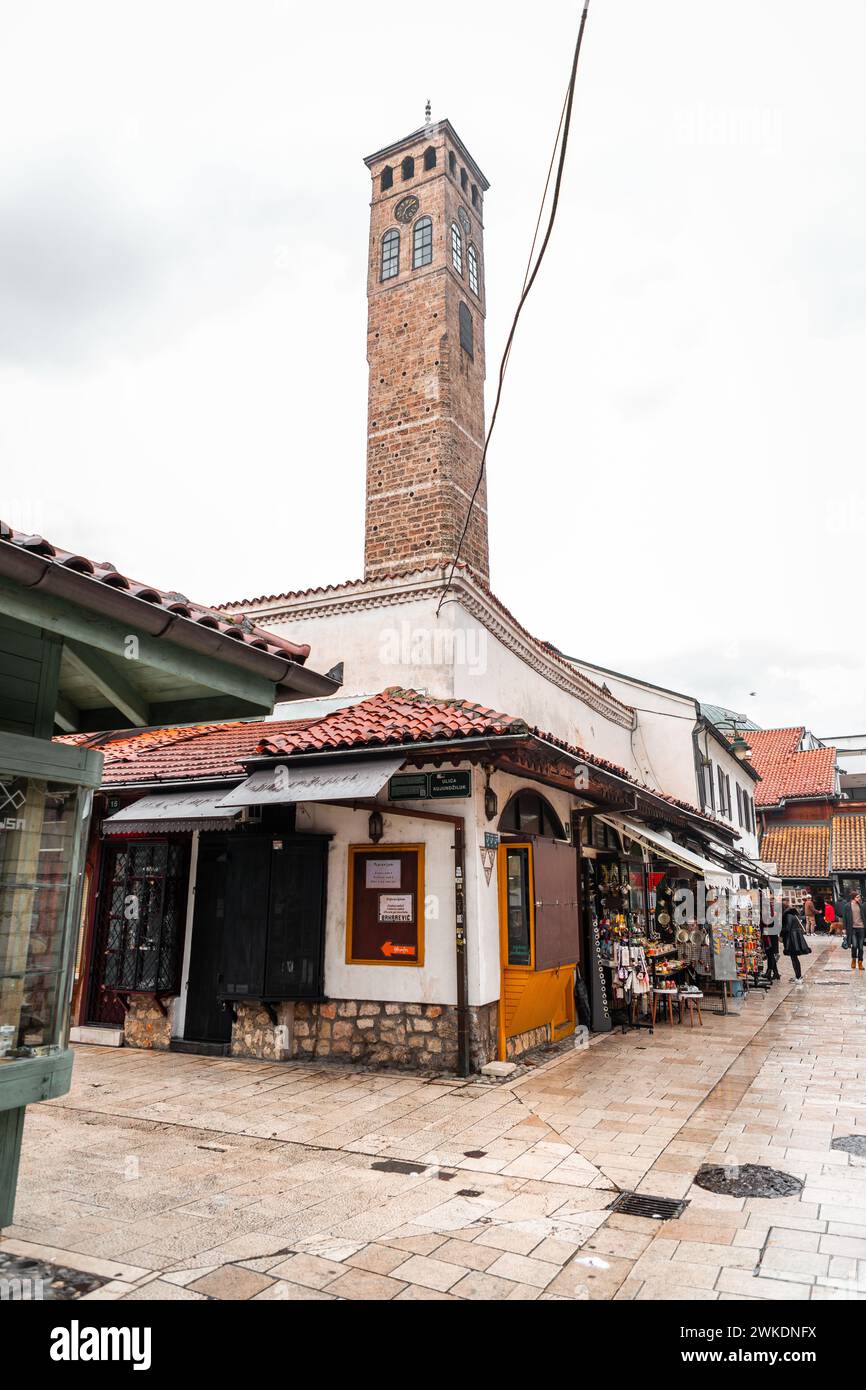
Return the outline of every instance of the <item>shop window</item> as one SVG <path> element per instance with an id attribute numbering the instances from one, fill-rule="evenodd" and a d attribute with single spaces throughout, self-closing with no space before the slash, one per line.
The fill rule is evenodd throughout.
<path id="1" fill-rule="evenodd" d="M 374 846 L 349 846 L 346 957 L 348 963 L 406 966 L 421 966 L 424 961 L 424 847 L 420 845 L 380 845 Z"/>
<path id="2" fill-rule="evenodd" d="M 78 788 L 23 777 L 3 780 L 0 789 L 5 801 L 3 833 L 0 838 L 0 1063 L 57 1052 L 65 1045 L 68 1008 L 68 972 L 75 947 L 74 912 L 78 898 L 76 860 L 82 825 L 82 796 Z"/>
<path id="3" fill-rule="evenodd" d="M 381 245 L 380 278 L 382 282 L 399 274 L 400 235 L 396 228 L 391 228 L 383 235 Z"/>
<path id="4" fill-rule="evenodd" d="M 738 783 L 736 784 L 737 810 L 738 823 L 741 829 L 744 825 L 743 802 L 742 791 Z"/>
<path id="5" fill-rule="evenodd" d="M 459 306 L 459 329 L 461 346 L 467 353 L 470 358 L 474 358 L 473 325 L 471 313 L 467 305 L 462 301 Z"/>
<path id="6" fill-rule="evenodd" d="M 417 269 L 432 262 L 432 219 L 428 217 L 420 217 L 413 225 L 413 269 Z"/>
<path id="7" fill-rule="evenodd" d="M 413 157 L 408 156 L 403 159 L 401 166 L 401 173 L 403 181 L 411 180 L 414 176 L 415 172 L 415 162 Z"/>
<path id="8" fill-rule="evenodd" d="M 506 847 L 504 851 L 505 874 L 507 961 L 510 966 L 529 966 L 532 962 L 531 908 L 532 896 L 530 873 L 529 849 L 525 847 Z"/>
<path id="9" fill-rule="evenodd" d="M 473 293 L 477 296 L 479 295 L 479 271 L 478 254 L 475 245 L 470 243 L 467 254 L 469 286 Z"/>
<path id="10" fill-rule="evenodd" d="M 380 175 L 380 190 L 383 192 L 389 190 L 393 185 L 393 168 L 390 166 L 385 166 Z"/>
<path id="11" fill-rule="evenodd" d="M 504 833 L 512 833 L 520 835 L 545 837 L 560 840 L 566 839 L 562 823 L 548 801 L 539 794 L 530 790 L 523 790 L 516 793 L 507 804 L 499 820 L 499 832 Z"/>
<path id="12" fill-rule="evenodd" d="M 424 151 L 423 162 L 424 170 L 429 171 L 435 168 L 437 164 L 437 152 L 435 147 L 430 146 Z"/>
<path id="13" fill-rule="evenodd" d="M 463 272 L 463 263 L 462 236 L 459 228 L 456 223 L 451 223 L 451 251 L 452 263 L 455 270 L 462 276 Z"/>
<path id="14" fill-rule="evenodd" d="M 107 990 L 151 993 L 177 993 L 180 947 L 186 911 L 187 853 L 185 845 L 165 840 L 141 840 L 112 844 L 107 848 L 106 873 L 101 903 L 100 944 L 105 955 L 101 982 Z"/>
<path id="15" fill-rule="evenodd" d="M 718 808 L 720 816 L 724 817 L 726 813 L 725 790 L 725 776 L 721 767 L 717 766 L 718 800 Z"/>

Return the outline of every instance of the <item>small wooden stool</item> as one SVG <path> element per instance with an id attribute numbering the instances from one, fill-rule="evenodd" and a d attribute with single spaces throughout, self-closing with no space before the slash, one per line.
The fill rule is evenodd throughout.
<path id="1" fill-rule="evenodd" d="M 696 1012 L 700 1026 L 702 1027 L 701 1002 L 703 998 L 703 994 L 698 992 L 679 993 L 680 1018 L 680 1022 L 683 1023 L 683 1005 L 688 1005 L 690 1027 L 694 1026 L 694 1017 Z"/>
<path id="2" fill-rule="evenodd" d="M 666 989 L 654 987 L 652 991 L 651 1013 L 652 1023 L 655 1024 L 658 1000 L 667 998 L 668 1020 L 672 1026 L 674 1022 L 673 1006 L 674 1000 L 678 997 L 678 993 L 676 989 Z M 662 1004 L 662 1011 L 664 1011 L 664 1004 Z"/>

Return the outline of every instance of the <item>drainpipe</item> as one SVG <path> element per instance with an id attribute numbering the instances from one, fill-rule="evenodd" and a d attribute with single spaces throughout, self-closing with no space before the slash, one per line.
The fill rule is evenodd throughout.
<path id="1" fill-rule="evenodd" d="M 471 1074 L 471 1048 L 468 994 L 468 967 L 465 904 L 465 819 L 459 815 L 411 809 L 389 805 L 386 812 L 390 816 L 403 816 L 411 819 L 450 824 L 454 827 L 454 873 L 455 943 L 457 990 L 457 1036 L 458 1058 L 457 1074 L 463 1079 Z M 317 803 L 348 807 L 354 810 L 384 809 L 381 802 L 370 801 L 338 801 Z"/>

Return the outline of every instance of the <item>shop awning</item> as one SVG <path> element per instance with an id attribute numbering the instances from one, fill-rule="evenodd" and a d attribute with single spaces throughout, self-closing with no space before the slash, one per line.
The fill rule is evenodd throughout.
<path id="1" fill-rule="evenodd" d="M 158 795 L 148 795 L 114 813 L 102 822 L 104 834 L 115 835 L 161 831 L 175 831 L 228 828 L 235 824 L 241 814 L 241 809 L 223 809 L 219 804 L 225 793 L 224 789 L 204 791 L 169 792 Z"/>
<path id="2" fill-rule="evenodd" d="M 654 853 L 697 874 L 715 887 L 734 888 L 734 876 L 719 865 L 678 844 L 666 836 L 643 825 L 624 818 L 610 815 L 601 815 L 597 818 L 604 821 L 626 836 L 643 844 Z"/>
<path id="3" fill-rule="evenodd" d="M 401 756 L 384 759 L 369 759 L 331 763 L 317 766 L 295 766 L 285 763 L 253 772 L 244 782 L 224 795 L 219 805 L 225 807 L 366 798 L 376 795 L 395 772 L 403 765 L 405 758 Z"/>

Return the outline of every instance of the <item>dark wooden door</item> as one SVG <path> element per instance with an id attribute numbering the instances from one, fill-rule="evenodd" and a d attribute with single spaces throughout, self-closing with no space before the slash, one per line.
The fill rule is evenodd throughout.
<path id="1" fill-rule="evenodd" d="M 275 850 L 272 857 L 268 939 L 265 975 L 265 996 L 269 997 L 316 998 L 322 994 L 322 962 L 324 939 L 325 884 L 327 847 L 322 841 L 304 846 L 288 845 L 283 850 Z"/>
<path id="2" fill-rule="evenodd" d="M 225 841 L 209 841 L 202 836 L 199 847 L 189 974 L 184 1030 L 184 1038 L 190 1041 L 228 1043 L 231 1036 L 231 1014 L 223 1008 L 218 998 L 221 987 L 222 945 L 226 924 L 226 892 L 229 862 L 229 849 Z"/>

